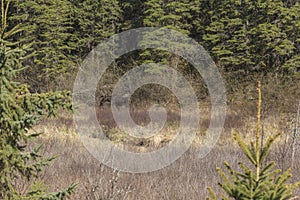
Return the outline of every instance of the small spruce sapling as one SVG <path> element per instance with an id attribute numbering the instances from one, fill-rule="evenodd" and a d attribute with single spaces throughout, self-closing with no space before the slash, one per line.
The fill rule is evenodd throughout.
<path id="1" fill-rule="evenodd" d="M 228 172 L 226 173 L 218 167 L 217 170 L 221 177 L 222 182 L 219 182 L 219 186 L 226 192 L 219 199 L 217 196 L 211 188 L 208 188 L 210 196 L 206 198 L 215 200 L 220 199 L 253 200 L 285 200 L 294 198 L 293 195 L 294 191 L 300 184 L 299 182 L 290 185 L 287 180 L 292 176 L 290 168 L 282 173 L 280 169 L 275 169 L 275 162 L 267 162 L 266 159 L 274 142 L 279 136 L 281 134 L 276 134 L 269 137 L 265 143 L 261 146 L 261 85 L 259 81 L 257 86 L 258 94 L 257 119 L 257 128 L 255 140 L 248 143 L 243 139 L 239 133 L 235 132 L 234 135 L 234 139 L 238 144 L 239 147 L 250 162 L 252 166 L 248 166 L 242 163 L 238 163 L 242 171 L 233 170 L 228 162 L 223 162 Z"/>

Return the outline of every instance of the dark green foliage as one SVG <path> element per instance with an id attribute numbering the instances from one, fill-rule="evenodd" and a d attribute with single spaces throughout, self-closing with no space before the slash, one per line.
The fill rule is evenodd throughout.
<path id="1" fill-rule="evenodd" d="M 74 7 L 72 20 L 73 22 L 73 28 L 72 39 L 74 43 L 76 49 L 76 53 L 80 58 L 84 58 L 93 48 L 103 40 L 111 36 L 117 32 L 120 28 L 120 22 L 122 18 L 122 14 L 120 6 L 118 0 L 101 0 L 97 1 L 91 0 L 78 0 L 72 1 L 73 9 Z"/>
<path id="2" fill-rule="evenodd" d="M 238 200 L 271 200 L 276 199 L 285 200 L 293 198 L 293 193 L 296 188 L 300 186 L 300 182 L 292 184 L 287 183 L 289 179 L 292 175 L 290 169 L 283 172 L 280 170 L 275 168 L 275 163 L 265 161 L 268 155 L 271 147 L 280 134 L 276 134 L 269 137 L 265 143 L 261 147 L 261 138 L 260 133 L 261 129 L 260 120 L 261 99 L 260 84 L 259 82 L 258 90 L 259 98 L 258 102 L 257 129 L 256 138 L 254 142 L 247 143 L 241 136 L 239 133 L 234 133 L 234 139 L 238 144 L 240 148 L 253 166 L 247 166 L 243 163 L 239 163 L 241 171 L 232 169 L 228 163 L 224 161 L 224 164 L 227 170 L 227 174 L 217 167 L 217 170 L 223 180 L 219 184 L 227 195 L 222 195 L 222 199 L 227 199 L 232 198 Z M 207 198 L 217 200 L 218 198 L 214 193 L 211 188 L 208 187 L 211 198 Z"/>
<path id="3" fill-rule="evenodd" d="M 144 0 L 120 0 L 121 8 L 123 16 L 123 18 L 120 25 L 122 30 L 128 30 L 132 28 L 138 28 L 142 26 L 143 22 L 142 23 L 143 16 L 144 4 Z"/>
<path id="4" fill-rule="evenodd" d="M 116 33 L 120 28 L 120 22 L 122 18 L 122 13 L 118 1 L 104 0 L 99 1 L 85 0 L 86 1 L 78 0 L 74 1 L 66 0 L 51 0 L 47 1 L 37 0 L 13 0 L 11 9 L 13 14 L 9 19 L 11 25 L 21 24 L 23 32 L 15 35 L 14 40 L 19 42 L 23 45 L 30 45 L 29 53 L 23 65 L 31 66 L 22 72 L 22 76 L 23 82 L 30 83 L 31 87 L 31 91 L 37 92 L 61 89 L 71 89 L 72 85 L 71 78 L 75 75 L 78 66 L 84 57 L 99 43 L 104 39 Z"/>
<path id="5" fill-rule="evenodd" d="M 193 28 L 193 14 L 198 13 L 200 8 L 197 1 L 190 1 L 182 0 L 178 1 L 156 0 L 149 0 L 144 3 L 145 6 L 143 22 L 143 25 L 149 27 L 161 27 L 175 30 L 180 32 L 184 34 L 190 35 Z M 160 63 L 167 64 L 175 68 L 181 67 L 183 69 L 188 65 L 177 56 L 173 55 L 168 52 L 157 50 L 145 50 L 140 54 L 142 58 L 144 63 L 148 63 L 155 62 Z M 156 73 L 159 73 L 160 69 L 157 69 Z M 172 38 L 172 34 L 167 37 Z M 183 45 L 178 43 L 173 45 Z"/>
<path id="6" fill-rule="evenodd" d="M 276 73 L 285 71 L 282 66 L 287 65 L 292 68 L 296 69 L 288 63 L 288 59 L 296 59 L 299 54 L 299 19 L 299 4 L 295 3 L 291 7 L 287 7 L 284 3 L 285 1 L 278 0 L 274 1 L 269 0 L 257 1 L 226 0 L 224 1 L 210 1 L 206 6 L 206 14 L 210 20 L 205 26 L 206 33 L 203 37 L 206 46 L 212 53 L 215 58 L 217 63 L 228 72 L 239 72 L 240 75 L 246 75 L 254 71 L 262 73 L 266 73 L 271 72 Z"/>
<path id="7" fill-rule="evenodd" d="M 234 91 L 241 83 L 248 82 L 273 74 L 277 77 L 287 77 L 295 78 L 294 74 L 299 75 L 300 67 L 300 33 L 300 5 L 298 1 L 269 0 L 255 1 L 227 0 L 220 1 L 214 0 L 210 1 L 164 0 L 102 0 L 98 1 L 88 0 L 12 0 L 8 27 L 11 29 L 20 23 L 23 29 L 22 33 L 16 33 L 13 37 L 13 41 L 30 47 L 22 64 L 29 67 L 18 75 L 21 82 L 31 83 L 30 90 L 36 92 L 72 88 L 72 81 L 81 62 L 90 51 L 104 39 L 123 30 L 145 26 L 170 28 L 186 34 L 194 38 L 210 52 L 217 66 L 221 69 L 228 84 L 228 90 Z M 150 49 L 141 52 L 132 52 L 129 59 L 124 59 L 117 62 L 123 68 L 114 71 L 126 70 L 129 60 L 135 60 L 132 65 L 155 62 L 168 64 L 198 81 L 197 76 L 194 76 L 192 67 L 178 57 L 166 52 Z M 156 72 L 161 72 L 157 68 Z"/>
<path id="8" fill-rule="evenodd" d="M 45 185 L 41 182 L 37 182 L 32 185 L 28 191 L 22 192 L 17 190 L 17 180 L 32 180 L 38 178 L 39 172 L 55 157 L 44 158 L 40 153 L 41 146 L 36 147 L 31 151 L 26 151 L 27 142 L 38 136 L 38 133 L 29 133 L 29 131 L 37 122 L 46 117 L 55 116 L 60 109 L 71 110 L 70 96 L 70 92 L 56 92 L 36 94 L 31 94 L 28 89 L 27 85 L 14 81 L 22 66 L 22 62 L 26 57 L 26 46 L 20 47 L 15 47 L 20 44 L 10 42 L 10 38 L 16 33 L 23 31 L 15 27 L 9 29 L 6 23 L 7 15 L 8 3 L 2 0 L 2 15 L 0 46 L 0 199 L 63 199 L 69 195 L 74 191 L 75 184 L 70 186 L 64 191 L 53 193 L 48 193 Z"/>
<path id="9" fill-rule="evenodd" d="M 30 45 L 30 49 L 27 49 L 28 53 L 24 64 L 31 67 L 22 72 L 24 81 L 31 84 L 33 91 L 49 90 L 49 86 L 53 90 L 63 88 L 64 83 L 61 83 L 63 73 L 66 78 L 74 70 L 77 57 L 71 54 L 75 47 L 74 47 L 71 40 L 73 29 L 71 21 L 71 17 L 73 9 L 72 4 L 66 0 L 50 0 L 46 2 L 37 0 L 13 0 L 11 10 L 13 14 L 9 19 L 10 25 L 14 26 L 17 24 L 21 24 L 22 32 L 14 36 L 14 41 L 20 42 L 20 45 Z M 39 84 L 43 81 L 43 85 Z"/>

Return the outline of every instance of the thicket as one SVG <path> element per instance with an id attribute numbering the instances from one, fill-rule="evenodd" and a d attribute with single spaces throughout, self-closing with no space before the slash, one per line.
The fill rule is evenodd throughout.
<path id="1" fill-rule="evenodd" d="M 265 80 L 263 84 L 280 80 L 279 84 L 289 85 L 299 81 L 300 61 L 300 3 L 296 0 L 264 0 L 260 1 L 226 0 L 218 1 L 178 0 L 174 1 L 166 0 L 101 0 L 97 1 L 87 0 L 50 0 L 46 2 L 41 0 L 12 0 L 8 25 L 13 27 L 19 23 L 24 31 L 14 34 L 13 42 L 20 41 L 20 45 L 31 45 L 31 51 L 32 55 L 24 60 L 24 65 L 31 66 L 18 75 L 22 82 L 30 83 L 30 92 L 37 92 L 60 89 L 71 89 L 78 67 L 89 51 L 104 39 L 116 33 L 133 28 L 149 26 L 165 27 L 177 30 L 190 36 L 199 42 L 210 54 L 222 73 L 227 85 L 227 90 L 229 94 L 245 88 L 248 83 L 258 79 Z M 197 91 L 202 91 L 205 96 L 204 85 L 198 85 L 200 77 L 193 67 L 179 58 L 164 52 L 146 50 L 142 53 L 138 51 L 125 55 L 126 59 L 119 59 L 112 70 L 103 83 L 113 83 L 109 80 L 116 75 L 121 75 L 134 65 L 146 62 L 164 62 L 181 71 L 192 83 Z M 146 92 L 139 95 L 147 95 Z"/>

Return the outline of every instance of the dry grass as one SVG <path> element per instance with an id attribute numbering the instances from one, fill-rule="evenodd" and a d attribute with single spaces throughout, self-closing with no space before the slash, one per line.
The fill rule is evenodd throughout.
<path id="1" fill-rule="evenodd" d="M 187 152 L 175 162 L 169 166 L 161 170 L 143 174 L 132 174 L 119 172 L 105 166 L 91 156 L 83 146 L 75 132 L 70 116 L 62 117 L 57 120 L 47 120 L 34 129 L 45 133 L 34 143 L 44 143 L 43 153 L 46 155 L 51 155 L 55 154 L 60 156 L 43 172 L 41 177 L 46 183 L 51 185 L 51 190 L 56 190 L 65 187 L 72 182 L 80 183 L 76 193 L 70 198 L 76 200 L 93 199 L 119 199 L 150 199 L 204 199 L 208 195 L 207 190 L 208 186 L 212 187 L 216 193 L 220 193 L 221 191 L 217 184 L 219 180 L 219 176 L 215 170 L 216 166 L 223 166 L 223 161 L 228 161 L 233 168 L 238 168 L 238 162 L 247 162 L 245 157 L 233 141 L 231 135 L 233 129 L 243 133 L 246 138 L 253 138 L 255 131 L 255 119 L 246 115 L 242 115 L 233 108 L 228 111 L 223 134 L 219 140 L 215 148 L 203 159 L 197 158 L 197 145 L 195 145 Z M 266 117 L 263 122 L 264 132 L 265 136 L 279 131 L 283 133 L 280 140 L 276 144 L 268 160 L 275 160 L 279 168 L 287 169 L 290 165 L 292 126 L 292 118 L 285 114 L 280 116 Z M 136 141 L 131 140 L 126 136 L 117 130 L 107 113 L 98 117 L 106 120 L 106 125 L 107 135 L 114 141 L 118 143 L 124 143 L 133 147 L 137 151 L 146 151 L 161 147 L 172 139 L 178 119 L 176 114 L 171 115 L 163 133 L 142 144 Z M 299 181 L 300 173 L 300 151 L 298 151 L 295 166 L 293 170 L 294 176 L 293 181 Z M 208 126 L 209 118 L 204 118 L 201 123 L 201 133 L 199 133 L 196 143 L 199 143 L 203 134 Z M 146 113 L 135 113 L 136 120 L 147 120 Z M 209 109 L 207 106 L 202 108 L 204 116 L 209 116 Z M 24 187 L 20 182 L 20 187 Z"/>

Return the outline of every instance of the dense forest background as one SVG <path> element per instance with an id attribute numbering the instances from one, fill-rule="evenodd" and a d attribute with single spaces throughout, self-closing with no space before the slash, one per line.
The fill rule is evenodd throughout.
<path id="1" fill-rule="evenodd" d="M 19 24 L 19 32 L 9 39 L 21 47 L 28 46 L 26 56 L 23 60 L 23 65 L 28 68 L 18 76 L 18 80 L 24 83 L 29 83 L 31 93 L 53 90 L 71 89 L 78 69 L 81 63 L 91 50 L 104 39 L 114 34 L 134 28 L 143 27 L 165 27 L 179 31 L 195 39 L 209 52 L 222 74 L 226 84 L 229 101 L 234 101 L 238 99 L 251 99 L 255 88 L 248 88 L 249 83 L 261 79 L 268 91 L 266 95 L 276 100 L 289 96 L 297 96 L 300 68 L 300 3 L 296 0 L 261 0 L 257 1 L 243 0 L 202 1 L 194 0 L 101 0 L 97 1 L 91 0 L 13 0 L 9 8 L 9 14 L 7 31 Z M 113 83 L 129 69 L 138 64 L 151 61 L 167 63 L 178 70 L 186 76 L 199 93 L 199 98 L 207 97 L 206 86 L 201 81 L 201 76 L 187 63 L 176 56 L 160 51 L 146 50 L 141 52 L 135 51 L 117 60 L 100 82 L 104 88 L 110 88 L 100 94 L 109 96 Z M 149 93 L 141 90 L 137 96 L 141 99 Z"/>
<path id="2" fill-rule="evenodd" d="M 119 199 L 131 193 L 134 200 L 139 194 L 156 198 L 169 197 L 194 196 L 196 200 L 207 195 L 202 189 L 210 179 L 217 186 L 214 167 L 222 162 L 226 156 L 234 163 L 240 163 L 241 154 L 237 153 L 230 139 L 232 129 L 243 129 L 246 139 L 251 138 L 251 117 L 255 112 L 257 91 L 256 81 L 261 79 L 262 87 L 258 86 L 259 92 L 257 138 L 266 136 L 264 130 L 285 133 L 270 159 L 278 162 L 284 171 L 294 160 L 294 156 L 290 162 L 289 152 L 295 152 L 290 147 L 290 127 L 296 125 L 292 119 L 299 101 L 300 89 L 300 4 L 298 0 L 189 0 L 25 0 L 1 0 L 0 55 L 0 199 L 20 199 L 21 195 L 33 199 L 62 199 L 73 193 L 77 182 L 82 183 L 78 187 L 78 199 L 98 199 L 100 194 L 108 199 Z M 215 159 L 208 158 L 201 163 L 187 154 L 177 164 L 151 175 L 140 176 L 120 175 L 117 171 L 104 168 L 88 156 L 73 134 L 74 125 L 70 116 L 60 110 L 74 110 L 71 104 L 71 92 L 76 75 L 82 63 L 91 50 L 104 40 L 117 33 L 139 27 L 163 27 L 176 30 L 193 38 L 207 50 L 218 67 L 226 86 L 228 109 L 224 127 L 225 133 L 220 140 L 219 145 L 212 154 Z M 100 106 L 110 99 L 115 84 L 127 71 L 140 64 L 153 62 L 166 64 L 182 73 L 195 89 L 198 100 L 203 102 L 204 118 L 199 136 L 204 136 L 209 122 L 209 94 L 201 76 L 194 67 L 178 56 L 161 50 L 153 49 L 146 49 L 131 52 L 118 58 L 109 68 L 99 82 L 96 99 Z M 97 109 L 97 116 L 105 129 L 107 137 L 114 142 L 122 142 L 139 152 L 160 147 L 172 140 L 176 126 L 180 118 L 176 112 L 176 98 L 168 89 L 155 85 L 146 85 L 136 91 L 131 99 L 132 103 L 142 103 L 141 109 L 145 109 L 153 101 L 170 105 L 172 110 L 165 133 L 149 140 L 136 140 L 124 137 L 123 133 L 118 130 L 110 111 L 101 108 Z M 45 152 L 53 152 L 62 155 L 60 162 L 45 172 L 46 184 L 51 184 L 51 192 L 63 186 L 65 190 L 48 194 L 43 182 L 38 181 L 43 167 L 47 166 L 56 156 L 43 158 L 40 152 L 42 145 L 36 139 L 41 132 L 49 132 L 41 141 L 46 141 Z M 132 114 L 133 119 L 148 122 L 148 113 L 136 109 Z M 46 125 L 46 118 L 59 115 L 63 115 L 52 125 Z M 293 145 L 296 146 L 297 125 L 293 130 Z M 295 159 L 294 173 L 300 171 Z M 259 142 L 257 142 L 256 151 L 257 159 L 259 154 Z M 159 67 L 149 73 L 161 73 Z M 117 178 L 121 180 L 117 186 L 123 190 L 116 189 Z M 38 143 L 35 149 L 29 141 Z M 104 179 L 112 185 L 101 184 Z M 39 129 L 31 130 L 35 125 L 40 125 Z M 264 124 L 260 129 L 260 116 Z M 75 183 L 66 187 L 71 180 Z M 34 182 L 28 187 L 27 181 Z M 278 127 L 284 124 L 284 130 Z M 153 195 L 154 187 L 157 195 Z M 263 101 L 261 106 L 261 92 Z"/>

